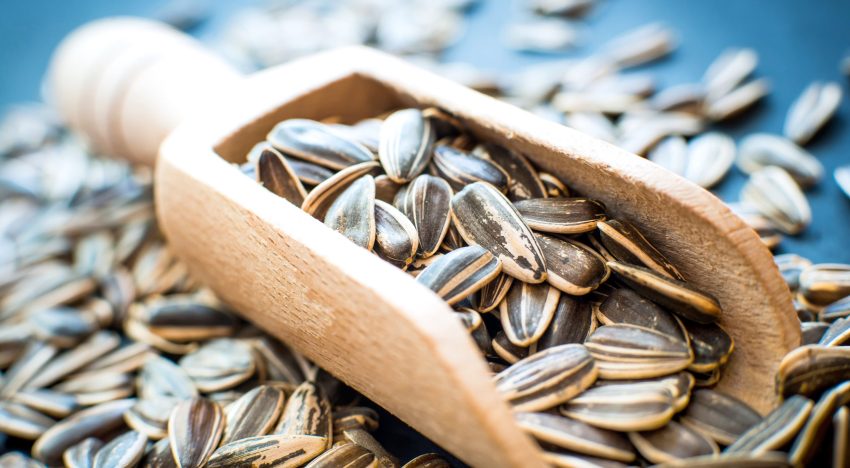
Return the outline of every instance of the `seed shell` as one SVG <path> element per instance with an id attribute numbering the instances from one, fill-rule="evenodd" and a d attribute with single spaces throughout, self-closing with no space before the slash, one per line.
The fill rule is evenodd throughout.
<path id="1" fill-rule="evenodd" d="M 419 247 L 419 235 L 414 225 L 406 216 L 393 206 L 383 201 L 375 199 L 375 216 L 376 234 L 374 248 L 375 253 L 380 257 L 398 267 L 404 268 L 412 262 Z"/>
<path id="2" fill-rule="evenodd" d="M 429 163 L 432 155 L 436 132 L 430 120 L 424 117 L 419 109 L 403 109 L 393 113 L 381 124 L 378 152 L 381 163 L 389 178 L 395 182 L 401 184 L 408 182 L 420 174 Z"/>
<path id="3" fill-rule="evenodd" d="M 664 426 L 671 420 L 674 413 L 673 398 L 668 385 L 658 382 L 642 382 L 599 386 L 591 388 L 560 407 L 560 412 L 566 416 L 600 428 L 623 432 L 655 430 Z"/>
<path id="4" fill-rule="evenodd" d="M 65 467 L 70 468 L 91 468 L 94 464 L 94 459 L 96 454 L 104 444 L 99 439 L 91 437 L 85 439 L 74 445 L 68 448 L 63 452 L 62 459 Z"/>
<path id="5" fill-rule="evenodd" d="M 301 206 L 301 209 L 315 218 L 320 220 L 324 220 L 327 211 L 331 205 L 338 197 L 342 193 L 355 181 L 368 174 L 380 166 L 376 161 L 371 161 L 350 166 L 338 172 L 329 178 L 319 184 L 310 191 Z"/>
<path id="6" fill-rule="evenodd" d="M 370 175 L 365 175 L 355 181 L 338 196 L 328 209 L 323 222 L 330 228 L 340 233 L 359 246 L 371 250 L 374 246 L 376 234 L 375 209 L 375 189 L 374 178 Z"/>
<path id="7" fill-rule="evenodd" d="M 783 169 L 802 187 L 806 188 L 814 186 L 822 179 L 824 170 L 822 164 L 811 154 L 788 139 L 775 135 L 764 133 L 757 133 L 745 137 L 741 142 L 737 160 L 738 167 L 747 174 L 752 174 L 767 166 L 776 166 Z"/>
<path id="8" fill-rule="evenodd" d="M 143 456 L 147 441 L 147 439 L 143 434 L 133 431 L 128 431 L 121 435 L 114 438 L 99 450 L 94 458 L 93 468 L 127 468 L 136 466 Z"/>
<path id="9" fill-rule="evenodd" d="M 680 418 L 683 424 L 723 445 L 730 445 L 745 432 L 762 421 L 762 417 L 754 410 L 743 402 L 733 397 L 711 389 L 697 389 L 692 394 L 689 405 Z"/>
<path id="10" fill-rule="evenodd" d="M 747 78 L 756 68 L 758 61 L 758 54 L 751 48 L 731 48 L 726 50 L 711 63 L 703 76 L 702 83 L 706 89 L 708 98 L 715 99 L 727 94 Z"/>
<path id="11" fill-rule="evenodd" d="M 850 347 L 830 347 L 819 345 L 806 345 L 794 349 L 783 357 L 776 377 L 778 393 L 784 397 L 796 395 L 814 396 L 837 384 L 850 379 Z"/>
<path id="12" fill-rule="evenodd" d="M 850 403 L 850 380 L 837 386 L 824 393 L 814 406 L 805 424 L 796 438 L 789 452 L 789 461 L 796 466 L 809 466 L 819 451 L 830 430 L 831 420 L 837 409 Z"/>
<path id="13" fill-rule="evenodd" d="M 623 220 L 616 219 L 600 220 L 597 225 L 600 235 L 600 240 L 607 250 L 618 260 L 622 262 L 645 266 L 658 273 L 673 279 L 684 280 L 684 278 L 675 266 L 646 239 L 636 226 Z"/>
<path id="14" fill-rule="evenodd" d="M 594 305 L 593 310 L 597 319 L 604 325 L 622 324 L 633 325 L 651 329 L 672 337 L 680 339 L 684 342 L 687 338 L 684 332 L 684 326 L 674 315 L 641 296 L 629 288 L 614 288 L 601 303 Z"/>
<path id="15" fill-rule="evenodd" d="M 794 438 L 805 423 L 814 404 L 812 400 L 799 395 L 794 395 L 787 399 L 777 408 L 770 413 L 759 423 L 752 427 L 739 437 L 734 443 L 727 447 L 724 453 L 737 453 L 744 452 L 758 454 L 779 449 Z"/>
<path id="16" fill-rule="evenodd" d="M 667 425 L 659 429 L 643 432 L 629 432 L 629 439 L 642 456 L 652 463 L 662 463 L 675 460 L 700 456 L 715 455 L 719 453 L 719 449 L 715 442 L 675 421 L 670 421 Z"/>
<path id="17" fill-rule="evenodd" d="M 531 413 L 517 412 L 514 416 L 519 426 L 538 440 L 546 442 L 568 450 L 587 455 L 615 460 L 628 463 L 635 460 L 635 453 L 626 437 L 617 432 L 598 428 L 582 422 L 554 414 L 546 413 Z"/>
<path id="18" fill-rule="evenodd" d="M 799 278 L 800 284 L 799 291 L 807 302 L 816 306 L 827 306 L 845 297 L 850 295 L 850 265 L 844 264 L 827 264 L 813 265 L 804 269 Z"/>
<path id="19" fill-rule="evenodd" d="M 833 82 L 814 82 L 809 85 L 792 105 L 788 112 L 783 129 L 784 135 L 798 144 L 802 145 L 808 142 L 831 118 L 835 113 L 840 105 L 842 98 L 842 90 L 840 84 Z"/>
<path id="20" fill-rule="evenodd" d="M 365 448 L 352 442 L 346 444 L 333 447 L 312 460 L 304 468 L 363 468 L 372 467 L 377 465 L 377 460 L 374 454 Z"/>
<path id="21" fill-rule="evenodd" d="M 503 328 L 510 342 L 517 346 L 526 347 L 537 341 L 545 331 L 551 321 L 560 296 L 560 291 L 546 283 L 532 284 L 521 282 L 514 282 L 504 299 L 500 305 L 501 320 Z"/>
<path id="22" fill-rule="evenodd" d="M 466 186 L 475 182 L 487 182 L 503 193 L 507 192 L 510 177 L 505 170 L 492 161 L 475 156 L 450 146 L 438 145 L 434 150 L 433 162 L 434 174 L 440 176 L 450 184 L 453 190 L 460 191 Z"/>
<path id="23" fill-rule="evenodd" d="M 791 176 L 784 169 L 774 166 L 768 166 L 752 174 L 750 178 L 741 191 L 741 201 L 748 203 L 754 207 L 784 233 L 794 235 L 806 228 L 811 221 L 811 210 L 806 197 Z"/>
<path id="24" fill-rule="evenodd" d="M 691 364 L 693 357 L 690 347 L 682 340 L 650 329 L 629 325 L 608 325 L 597 328 L 584 344 L 598 364 L 600 378 L 617 380 L 624 379 L 643 379 L 672 374 L 686 368 Z"/>
<path id="25" fill-rule="evenodd" d="M 276 125 L 266 137 L 270 144 L 284 154 L 290 154 L 307 161 L 335 170 L 340 170 L 357 163 L 369 162 L 376 159 L 371 151 L 359 143 L 344 137 L 341 133 L 322 123 L 305 119 L 288 119 Z"/>
<path id="26" fill-rule="evenodd" d="M 326 448 L 326 440 L 321 437 L 302 435 L 290 435 L 274 434 L 241 439 L 222 446 L 214 452 L 205 466 L 209 468 L 220 468 L 238 466 L 270 466 L 285 468 L 294 468 L 305 464 L 323 452 Z"/>
<path id="27" fill-rule="evenodd" d="M 245 438 L 265 435 L 271 432 L 283 411 L 284 406 L 285 394 L 283 390 L 272 386 L 264 385 L 257 387 L 246 393 L 234 402 L 228 405 L 225 409 L 226 422 L 222 438 L 221 445 L 225 445 L 234 441 Z"/>
<path id="28" fill-rule="evenodd" d="M 218 445 L 222 435 L 224 426 L 224 411 L 220 405 L 204 398 L 197 397 L 179 403 L 172 412 L 168 421 L 168 435 L 171 451 L 177 466 L 181 468 L 188 467 L 204 466 Z"/>
<path id="29" fill-rule="evenodd" d="M 494 144 L 488 144 L 484 146 L 486 156 L 509 174 L 508 193 L 508 198 L 513 201 L 535 198 L 544 198 L 546 194 L 546 189 L 535 168 L 522 154 Z"/>
<path id="30" fill-rule="evenodd" d="M 420 273 L 417 277 L 417 281 L 435 292 L 449 304 L 455 304 L 481 288 L 497 276 L 501 271 L 501 261 L 491 253 L 482 247 L 475 245 L 454 250 L 442 256 Z"/>
<path id="31" fill-rule="evenodd" d="M 513 364 L 528 356 L 529 352 L 528 348 L 515 345 L 508 338 L 504 331 L 500 330 L 491 342 L 492 348 L 497 355 L 510 364 Z"/>
<path id="32" fill-rule="evenodd" d="M 264 187 L 273 193 L 287 200 L 297 206 L 301 206 L 307 193 L 296 173 L 288 163 L 284 156 L 272 148 L 268 148 L 262 152 L 257 163 L 257 179 Z"/>
<path id="33" fill-rule="evenodd" d="M 419 236 L 419 248 L 421 257 L 426 258 L 435 254 L 439 248 L 448 230 L 451 217 L 453 191 L 446 181 L 437 177 L 423 174 L 414 179 L 407 187 L 397 195 L 402 197 L 401 207 L 397 202 L 396 207 L 411 220 Z"/>
<path id="34" fill-rule="evenodd" d="M 575 343 L 582 344 L 594 332 L 597 326 L 597 322 L 589 302 L 582 301 L 567 294 L 561 294 L 550 324 L 535 345 L 538 351 L 565 344 Z"/>
<path id="35" fill-rule="evenodd" d="M 528 226 L 537 231 L 542 232 L 566 234 L 578 234 L 593 231 L 597 226 L 597 222 L 605 219 L 604 207 L 599 203 L 593 200 L 585 198 L 534 198 L 516 201 L 514 205 Z"/>
<path id="36" fill-rule="evenodd" d="M 332 443 L 332 418 L 330 402 L 321 387 L 310 381 L 305 381 L 297 387 L 287 402 L 280 420 L 273 433 L 285 435 L 298 436 L 304 435 L 317 437 L 324 440 L 326 449 Z"/>
<path id="37" fill-rule="evenodd" d="M 514 278 L 501 272 L 496 278 L 485 284 L 473 298 L 473 303 L 475 307 L 479 312 L 484 313 L 492 311 L 501 303 L 514 281 Z"/>
<path id="38" fill-rule="evenodd" d="M 534 235 L 543 255 L 547 269 L 547 282 L 560 290 L 569 294 L 579 296 L 587 294 L 606 281 L 611 274 L 604 258 L 591 248 L 575 240 L 534 233 Z"/>
<path id="39" fill-rule="evenodd" d="M 450 464 L 438 454 L 431 453 L 418 456 L 406 463 L 402 468 L 450 468 Z"/>
<path id="40" fill-rule="evenodd" d="M 691 140 L 688 145 L 687 163 L 683 176 L 704 188 L 711 188 L 721 181 L 728 172 L 735 160 L 736 154 L 736 146 L 731 137 L 719 132 L 707 132 Z"/>
<path id="41" fill-rule="evenodd" d="M 703 373 L 709 372 L 725 364 L 734 350 L 734 341 L 728 333 L 716 324 L 702 324 L 686 321 L 685 326 L 694 356 L 694 360 L 688 368 L 693 371 Z"/>

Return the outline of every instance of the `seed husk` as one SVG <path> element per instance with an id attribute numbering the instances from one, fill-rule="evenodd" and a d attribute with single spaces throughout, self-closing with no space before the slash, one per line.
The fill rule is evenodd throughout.
<path id="1" fill-rule="evenodd" d="M 497 389 L 502 393 L 503 397 L 511 403 L 516 411 L 538 411 L 547 409 L 569 400 L 588 388 L 596 379 L 598 370 L 592 356 L 583 346 L 576 344 L 568 344 L 550 348 L 525 358 L 496 375 L 494 379 Z"/>
<path id="2" fill-rule="evenodd" d="M 815 396 L 839 383 L 850 379 L 850 347 L 830 347 L 819 345 L 806 345 L 794 349 L 783 357 L 777 375 L 777 392 L 784 397 L 794 395 Z"/>
<path id="3" fill-rule="evenodd" d="M 845 297 L 850 295 L 850 265 L 844 264 L 827 264 L 812 265 L 806 268 L 800 274 L 800 286 L 799 291 L 808 303 L 818 306 L 827 306 Z"/>
<path id="4" fill-rule="evenodd" d="M 372 467 L 377 465 L 377 460 L 374 454 L 365 448 L 355 443 L 347 443 L 347 444 L 336 446 L 331 448 L 312 460 L 304 468 L 363 468 Z"/>
<path id="5" fill-rule="evenodd" d="M 731 48 L 726 50 L 709 65 L 702 79 L 708 98 L 716 99 L 728 93 L 746 79 L 755 69 L 758 62 L 758 57 L 755 51 L 749 48 Z"/>
<path id="6" fill-rule="evenodd" d="M 606 379 L 643 379 L 672 374 L 688 367 L 691 363 L 693 358 L 691 350 L 687 343 L 679 339 L 654 330 L 630 325 L 608 325 L 597 328 L 584 344 L 597 362 L 600 377 Z"/>
<path id="7" fill-rule="evenodd" d="M 829 323 L 813 321 L 801 321 L 801 345 L 818 344 L 821 339 L 830 325 Z"/>
<path id="8" fill-rule="evenodd" d="M 397 458 L 392 455 L 368 432 L 362 428 L 348 429 L 343 431 L 343 436 L 345 440 L 349 440 L 355 444 L 367 449 L 375 455 L 377 459 L 377 466 L 389 468 L 397 468 L 399 465 Z"/>
<path id="9" fill-rule="evenodd" d="M 393 206 L 383 201 L 375 199 L 375 216 L 376 234 L 374 248 L 375 253 L 380 257 L 396 266 L 404 268 L 412 262 L 419 247 L 419 235 L 414 225 L 406 216 Z"/>
<path id="10" fill-rule="evenodd" d="M 326 440 L 320 437 L 304 435 L 292 435 L 274 434 L 241 439 L 222 446 L 214 452 L 205 466 L 212 468 L 239 466 L 271 466 L 285 468 L 292 468 L 304 465 L 326 449 Z"/>
<path id="11" fill-rule="evenodd" d="M 94 458 L 93 468 L 127 468 L 135 466 L 142 458 L 147 441 L 147 439 L 143 434 L 133 431 L 128 431 L 121 435 L 116 437 L 97 451 L 97 453 Z"/>
<path id="12" fill-rule="evenodd" d="M 651 23 L 625 32 L 609 40 L 602 47 L 601 54 L 620 67 L 631 67 L 646 63 L 664 56 L 674 49 L 676 44 L 676 39 L 672 31 L 661 23 Z"/>
<path id="13" fill-rule="evenodd" d="M 449 183 L 453 190 L 460 191 L 466 186 L 475 182 L 487 182 L 503 193 L 507 192 L 510 177 L 505 170 L 492 161 L 475 156 L 450 146 L 438 145 L 434 150 L 432 165 L 433 169 L 432 173 L 441 177 Z"/>
<path id="14" fill-rule="evenodd" d="M 492 348 L 497 355 L 510 364 L 513 364 L 528 356 L 529 352 L 528 348 L 515 345 L 509 339 L 504 331 L 500 330 L 491 342 Z"/>
<path id="15" fill-rule="evenodd" d="M 157 399 L 161 397 L 169 397 L 181 400 L 190 399 L 198 395 L 198 391 L 188 373 L 181 367 L 169 360 L 159 356 L 153 356 L 146 362 L 139 373 L 138 381 L 138 394 L 141 399 Z"/>
<path id="16" fill-rule="evenodd" d="M 328 179 L 334 175 L 334 171 L 318 165 L 292 157 L 287 159 L 287 162 L 291 168 L 295 173 L 303 186 L 316 186 Z"/>
<path id="17" fill-rule="evenodd" d="M 571 192 L 567 186 L 556 176 L 547 172 L 539 172 L 538 175 L 545 188 L 548 197 L 570 197 Z"/>
<path id="18" fill-rule="evenodd" d="M 417 276 L 416 280 L 436 293 L 449 304 L 455 304 L 481 288 L 497 276 L 501 271 L 501 261 L 481 246 L 473 245 L 454 250 L 444 255 L 430 265 Z"/>
<path id="19" fill-rule="evenodd" d="M 781 405 L 770 413 L 759 423 L 752 427 L 743 434 L 732 444 L 725 449 L 724 453 L 737 453 L 744 452 L 758 454 L 779 449 L 794 438 L 805 423 L 814 404 L 812 400 L 800 395 L 794 395 L 785 400 Z"/>
<path id="20" fill-rule="evenodd" d="M 424 117 L 419 109 L 404 109 L 395 112 L 385 119 L 380 128 L 380 139 L 378 153 L 381 163 L 389 178 L 395 182 L 401 184 L 408 182 L 420 174 L 426 167 L 431 160 L 436 132 L 430 120 Z"/>
<path id="21" fill-rule="evenodd" d="M 579 454 L 568 450 L 561 449 L 551 444 L 541 443 L 542 454 L 541 456 L 544 461 L 551 466 L 559 468 L 571 468 L 575 467 L 588 468 L 597 468 L 601 467 L 608 468 L 626 468 L 630 465 L 608 459 L 606 459 Z"/>
<path id="22" fill-rule="evenodd" d="M 749 108 L 769 93 L 770 89 L 768 80 L 762 78 L 754 80 L 742 85 L 715 99 L 710 97 L 706 104 L 704 111 L 707 116 L 716 121 L 720 121 L 728 119 L 737 115 Z"/>
<path id="23" fill-rule="evenodd" d="M 638 383 L 618 384 L 593 387 L 560 407 L 560 412 L 566 416 L 600 428 L 623 432 L 632 431 L 643 431 L 657 429 L 667 424 L 674 414 L 673 397 L 667 385 L 659 382 L 642 382 Z"/>
<path id="24" fill-rule="evenodd" d="M 45 465 L 19 452 L 8 452 L 1 456 L 0 457 L 0 466 L 11 468 L 45 468 Z"/>
<path id="25" fill-rule="evenodd" d="M 262 151 L 257 163 L 257 180 L 267 189 L 273 193 L 287 200 L 291 203 L 297 206 L 301 206 L 307 193 L 293 168 L 288 163 L 285 157 L 273 148 L 269 148 Z"/>
<path id="26" fill-rule="evenodd" d="M 61 307 L 42 310 L 31 315 L 27 318 L 27 322 L 30 326 L 33 337 L 38 340 L 45 341 L 58 347 L 65 348 L 72 347 L 99 328 L 99 324 L 93 314 L 78 309 Z"/>
<path id="27" fill-rule="evenodd" d="M 243 382 L 252 376 L 256 369 L 256 361 L 249 345 L 242 341 L 229 338 L 220 338 L 206 342 L 195 351 L 182 357 L 179 361 L 180 365 L 192 379 L 198 389 L 203 392 L 213 392 L 231 388 Z"/>
<path id="28" fill-rule="evenodd" d="M 96 454 L 103 444 L 98 438 L 89 437 L 68 448 L 63 452 L 62 459 L 65 467 L 70 468 L 92 468 L 94 464 L 94 459 Z"/>
<path id="29" fill-rule="evenodd" d="M 537 350 L 540 351 L 560 345 L 574 343 L 583 343 L 596 330 L 597 322 L 589 302 L 585 302 L 566 294 L 561 294 L 550 324 L 535 345 Z"/>
<path id="30" fill-rule="evenodd" d="M 402 468 L 450 468 L 451 465 L 444 459 L 440 455 L 432 453 L 428 453 L 416 457 L 405 464 Z"/>
<path id="31" fill-rule="evenodd" d="M 754 410 L 743 402 L 733 397 L 711 389 L 696 389 L 691 396 L 690 403 L 679 419 L 683 424 L 723 445 L 730 445 L 745 432 L 762 421 L 762 417 Z"/>
<path id="32" fill-rule="evenodd" d="M 709 372 L 725 364 L 734 350 L 734 341 L 728 333 L 716 324 L 702 324 L 686 321 L 685 326 L 694 356 L 694 360 L 688 368 L 696 372 L 703 373 Z"/>
<path id="33" fill-rule="evenodd" d="M 375 209 L 375 189 L 374 178 L 370 175 L 365 175 L 355 181 L 338 196 L 328 209 L 324 219 L 325 225 L 341 234 L 359 246 L 371 251 L 374 245 L 376 234 Z"/>
<path id="34" fill-rule="evenodd" d="M 310 381 L 305 381 L 299 385 L 290 397 L 287 402 L 282 415 L 274 431 L 275 434 L 298 436 L 302 435 L 313 436 L 324 440 L 326 448 L 330 446 L 333 433 L 331 407 L 330 402 L 321 387 Z"/>
<path id="35" fill-rule="evenodd" d="M 128 427 L 143 434 L 148 438 L 153 440 L 157 440 L 167 437 L 167 424 L 170 413 L 181 400 L 170 397 L 161 397 L 156 399 L 139 400 L 129 409 L 124 414 L 124 419 Z"/>
<path id="36" fill-rule="evenodd" d="M 339 123 L 330 123 L 331 128 L 360 143 L 374 153 L 378 153 L 380 142 L 380 132 L 384 122 L 383 120 L 376 118 L 368 118 L 359 121 L 352 125 L 347 125 Z"/>
<path id="37" fill-rule="evenodd" d="M 846 346 L 850 340 L 850 317 L 845 317 L 834 321 L 825 332 L 819 341 L 818 344 L 826 346 Z"/>
<path id="38" fill-rule="evenodd" d="M 684 332 L 682 323 L 672 314 L 628 288 L 614 288 L 600 304 L 594 305 L 593 310 L 596 317 L 603 325 L 626 324 L 652 329 L 672 337 L 678 338 L 683 341 L 687 339 Z"/>
<path id="39" fill-rule="evenodd" d="M 48 389 L 27 389 L 16 392 L 10 399 L 10 401 L 20 403 L 38 411 L 42 412 L 52 417 L 63 418 L 68 416 L 79 408 L 76 396 Z"/>
<path id="40" fill-rule="evenodd" d="M 616 129 L 608 117 L 598 112 L 573 112 L 564 116 L 564 124 L 567 126 L 600 139 L 613 143 L 617 141 Z M 541 198 L 539 196 L 531 198 Z"/>
<path id="41" fill-rule="evenodd" d="M 513 277 L 501 272 L 496 278 L 485 284 L 473 298 L 473 304 L 479 312 L 484 313 L 492 311 L 501 303 L 514 281 Z"/>
<path id="42" fill-rule="evenodd" d="M 508 198 L 513 201 L 536 198 L 544 198 L 546 194 L 546 189 L 536 170 L 522 154 L 494 144 L 485 144 L 483 153 L 505 171 L 509 175 L 508 190 Z"/>
<path id="43" fill-rule="evenodd" d="M 695 114 L 701 113 L 705 95 L 704 87 L 701 84 L 691 83 L 682 84 L 670 86 L 658 92 L 650 99 L 650 103 L 654 109 L 664 112 L 673 111 L 680 111 Z"/>
<path id="44" fill-rule="evenodd" d="M 796 438 L 789 452 L 789 461 L 796 466 L 808 466 L 819 450 L 830 429 L 831 420 L 836 410 L 850 403 L 850 382 L 845 382 L 824 393 L 814 406 L 805 424 Z"/>
<path id="45" fill-rule="evenodd" d="M 622 262 L 645 266 L 662 275 L 684 281 L 684 278 L 675 266 L 651 244 L 633 224 L 617 219 L 602 220 L 597 224 L 601 242 L 616 259 Z"/>
<path id="46" fill-rule="evenodd" d="M 783 129 L 784 135 L 798 144 L 802 145 L 808 142 L 831 118 L 837 110 L 841 102 L 842 96 L 841 86 L 835 82 L 816 82 L 809 85 L 792 105 L 788 112 Z"/>
<path id="47" fill-rule="evenodd" d="M 811 154 L 788 139 L 778 136 L 765 133 L 757 133 L 745 137 L 741 142 L 737 160 L 738 167 L 747 174 L 752 174 L 767 166 L 776 166 L 783 169 L 802 187 L 806 188 L 814 186 L 822 179 L 824 170 L 822 164 Z"/>
<path id="48" fill-rule="evenodd" d="M 469 308 L 460 308 L 455 311 L 455 315 L 460 319 L 467 331 L 472 332 L 484 324 L 480 314 L 476 310 Z"/>
<path id="49" fill-rule="evenodd" d="M 168 421 L 168 436 L 173 457 L 178 467 L 188 467 L 203 466 L 207 462 L 219 443 L 224 429 L 224 411 L 220 405 L 205 398 L 197 397 L 179 403 L 172 412 Z"/>
<path id="50" fill-rule="evenodd" d="M 338 172 L 329 178 L 319 184 L 310 191 L 301 206 L 301 209 L 315 218 L 324 221 L 327 210 L 338 197 L 342 193 L 357 180 L 379 167 L 379 162 L 371 161 L 350 166 Z"/>
<path id="51" fill-rule="evenodd" d="M 283 411 L 285 395 L 281 389 L 266 385 L 261 385 L 248 392 L 225 408 L 226 422 L 222 438 L 221 445 L 225 445 L 234 441 L 245 438 L 265 435 L 271 432 Z"/>
<path id="52" fill-rule="evenodd" d="M 542 232 L 566 234 L 578 234 L 592 231 L 597 228 L 597 223 L 605 219 L 604 206 L 593 200 L 585 198 L 535 198 L 516 201 L 514 205 L 528 226 L 537 231 Z"/>
<path id="53" fill-rule="evenodd" d="M 559 300 L 560 294 L 559 290 L 546 283 L 532 284 L 516 281 L 511 287 L 499 307 L 501 315 L 501 323 L 508 339 L 516 346 L 526 347 L 536 342 L 542 335 L 550 324 Z"/>
<path id="54" fill-rule="evenodd" d="M 99 331 L 77 346 L 53 358 L 50 362 L 40 369 L 38 374 L 26 384 L 26 388 L 37 388 L 49 386 L 119 346 L 121 338 L 113 331 Z"/>
<path id="55" fill-rule="evenodd" d="M 535 238 L 545 260 L 547 271 L 547 282 L 560 290 L 569 294 L 578 296 L 587 294 L 606 281 L 610 275 L 610 270 L 607 266 L 605 259 L 594 250 L 578 241 L 535 233 Z"/>
<path id="56" fill-rule="evenodd" d="M 631 462 L 635 460 L 635 453 L 625 436 L 617 432 L 598 428 L 582 422 L 551 413 L 537 413 L 517 412 L 514 416 L 519 426 L 538 440 L 552 444 L 564 449 L 587 455 L 625 462 Z"/>
<path id="57" fill-rule="evenodd" d="M 414 179 L 398 196 L 402 196 L 402 206 L 396 205 L 413 223 L 419 236 L 419 255 L 424 258 L 430 257 L 436 253 L 445 237 L 451 220 L 452 198 L 453 193 L 451 188 L 445 180 L 432 176 L 423 174 Z"/>
<path id="58" fill-rule="evenodd" d="M 684 177 L 704 188 L 711 188 L 722 180 L 728 172 L 735 160 L 736 152 L 736 146 L 731 137 L 719 132 L 709 132 L 701 135 L 691 140 L 688 145 L 688 162 L 684 172 Z"/>
<path id="59" fill-rule="evenodd" d="M 29 343 L 23 350 L 12 366 L 8 369 L 4 378 L 0 383 L 0 397 L 8 397 L 12 395 L 36 377 L 40 371 L 49 364 L 59 350 L 56 347 L 43 342 L 35 341 Z"/>
<path id="60" fill-rule="evenodd" d="M 239 322 L 234 316 L 216 304 L 206 302 L 191 295 L 172 295 L 166 298 L 160 298 L 146 302 L 139 318 L 148 328 L 153 333 L 166 339 L 179 342 L 200 341 L 229 336 L 235 332 Z"/>
<path id="61" fill-rule="evenodd" d="M 40 412 L 21 404 L 3 401 L 5 402 L 0 402 L 0 432 L 7 434 L 23 439 L 33 440 L 38 439 L 41 434 L 56 423 L 53 419 L 45 415 Z"/>
<path id="62" fill-rule="evenodd" d="M 368 149 L 358 142 L 345 137 L 341 133 L 322 123 L 306 119 L 288 119 L 276 125 L 266 137 L 272 146 L 283 153 L 293 155 L 301 159 L 335 170 L 341 170 L 351 165 L 375 160 L 374 154 Z"/>
<path id="63" fill-rule="evenodd" d="M 504 272 L 522 281 L 529 283 L 540 283 L 546 279 L 546 267 L 542 252 L 532 233 L 508 199 L 492 186 L 483 182 L 476 182 L 467 186 L 452 198 L 452 218 L 459 232 L 466 242 L 472 245 L 480 245 L 488 250 L 501 260 Z"/>
<path id="64" fill-rule="evenodd" d="M 141 465 L 144 468 L 177 468 L 177 465 L 171 452 L 170 443 L 168 438 L 164 438 L 155 443 L 145 455 L 143 462 Z"/>
<path id="65" fill-rule="evenodd" d="M 787 234 L 797 234 L 807 227 L 811 220 L 811 210 L 807 199 L 791 176 L 784 169 L 774 166 L 768 166 L 752 174 L 750 178 L 741 191 L 741 200 L 750 204 L 771 221 L 778 229 Z"/>
<path id="66" fill-rule="evenodd" d="M 719 449 L 713 440 L 709 439 L 685 426 L 674 421 L 670 421 L 667 425 L 662 428 L 650 431 L 628 433 L 629 439 L 642 456 L 652 463 L 660 463 L 699 456 L 714 455 L 719 454 Z"/>
<path id="67" fill-rule="evenodd" d="M 619 262 L 608 262 L 608 267 L 633 289 L 646 298 L 666 308 L 683 318 L 700 323 L 710 323 L 716 321 L 721 313 L 720 305 L 714 297 L 694 289 L 686 283 L 660 275 L 649 269 Z"/>

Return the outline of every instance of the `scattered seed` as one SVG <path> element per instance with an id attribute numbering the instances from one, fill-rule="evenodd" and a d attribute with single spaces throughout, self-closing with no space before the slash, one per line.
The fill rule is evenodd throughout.
<path id="1" fill-rule="evenodd" d="M 805 150 L 789 140 L 779 136 L 763 133 L 757 133 L 745 137 L 741 142 L 737 162 L 738 167 L 747 174 L 752 174 L 767 166 L 776 166 L 783 169 L 802 187 L 807 188 L 816 185 L 823 176 L 823 167 L 817 159 Z"/>
<path id="2" fill-rule="evenodd" d="M 808 142 L 830 119 L 839 107 L 842 97 L 841 85 L 834 82 L 812 82 L 792 105 L 787 114 L 783 130 L 784 135 L 798 144 L 802 145 Z"/>

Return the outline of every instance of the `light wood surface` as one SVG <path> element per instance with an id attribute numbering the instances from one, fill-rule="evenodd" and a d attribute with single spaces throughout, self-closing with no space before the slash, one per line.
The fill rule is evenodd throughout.
<path id="1" fill-rule="evenodd" d="M 481 138 L 497 141 L 522 153 L 584 194 L 602 200 L 613 214 L 634 222 L 675 262 L 690 281 L 717 296 L 725 310 L 721 323 L 736 339 L 736 349 L 719 387 L 765 412 L 776 405 L 772 377 L 782 355 L 799 343 L 799 325 L 786 287 L 758 236 L 711 194 L 649 162 L 603 142 L 539 118 L 377 52 L 357 47 L 325 53 L 255 74 L 233 88 L 210 95 L 215 110 L 192 113 L 163 143 L 156 170 L 157 217 L 175 252 L 188 263 L 193 273 L 251 320 L 286 342 L 468 463 L 477 466 L 542 466 L 538 450 L 513 422 L 509 408 L 501 402 L 474 344 L 449 309 L 438 297 L 407 276 L 242 175 L 230 162 L 242 162 L 246 153 L 276 122 L 289 117 L 322 118 L 336 115 L 349 122 L 403 106 L 438 106 L 456 115 Z M 163 65 L 159 80 L 167 80 L 167 67 Z M 156 90 L 156 78 L 147 85 Z M 155 99 L 145 103 L 156 109 Z"/>

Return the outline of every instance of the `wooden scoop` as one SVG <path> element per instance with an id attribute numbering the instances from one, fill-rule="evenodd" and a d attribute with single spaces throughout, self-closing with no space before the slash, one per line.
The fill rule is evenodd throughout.
<path id="1" fill-rule="evenodd" d="M 479 138 L 500 143 L 523 154 L 582 193 L 603 201 L 612 215 L 632 221 L 667 254 L 689 280 L 718 298 L 725 312 L 720 322 L 736 340 L 736 349 L 718 387 L 765 412 L 777 404 L 772 377 L 782 356 L 800 342 L 799 324 L 788 291 L 769 253 L 756 234 L 710 193 L 652 163 L 599 140 L 545 120 L 383 54 L 364 48 L 345 48 L 302 59 L 243 78 L 191 40 L 160 25 L 138 20 L 108 19 L 84 27 L 65 40 L 54 57 L 50 78 L 54 101 L 70 124 L 106 152 L 155 166 L 157 218 L 174 252 L 190 266 L 192 273 L 243 314 L 468 463 L 477 466 L 542 466 L 541 452 L 514 422 L 509 408 L 498 396 L 489 372 L 475 345 L 450 309 L 440 298 L 405 274 L 331 230 L 290 203 L 259 186 L 231 163 L 244 162 L 247 151 L 279 121 L 295 117 L 317 119 L 336 116 L 349 123 L 404 106 L 437 106 L 457 116 Z"/>

